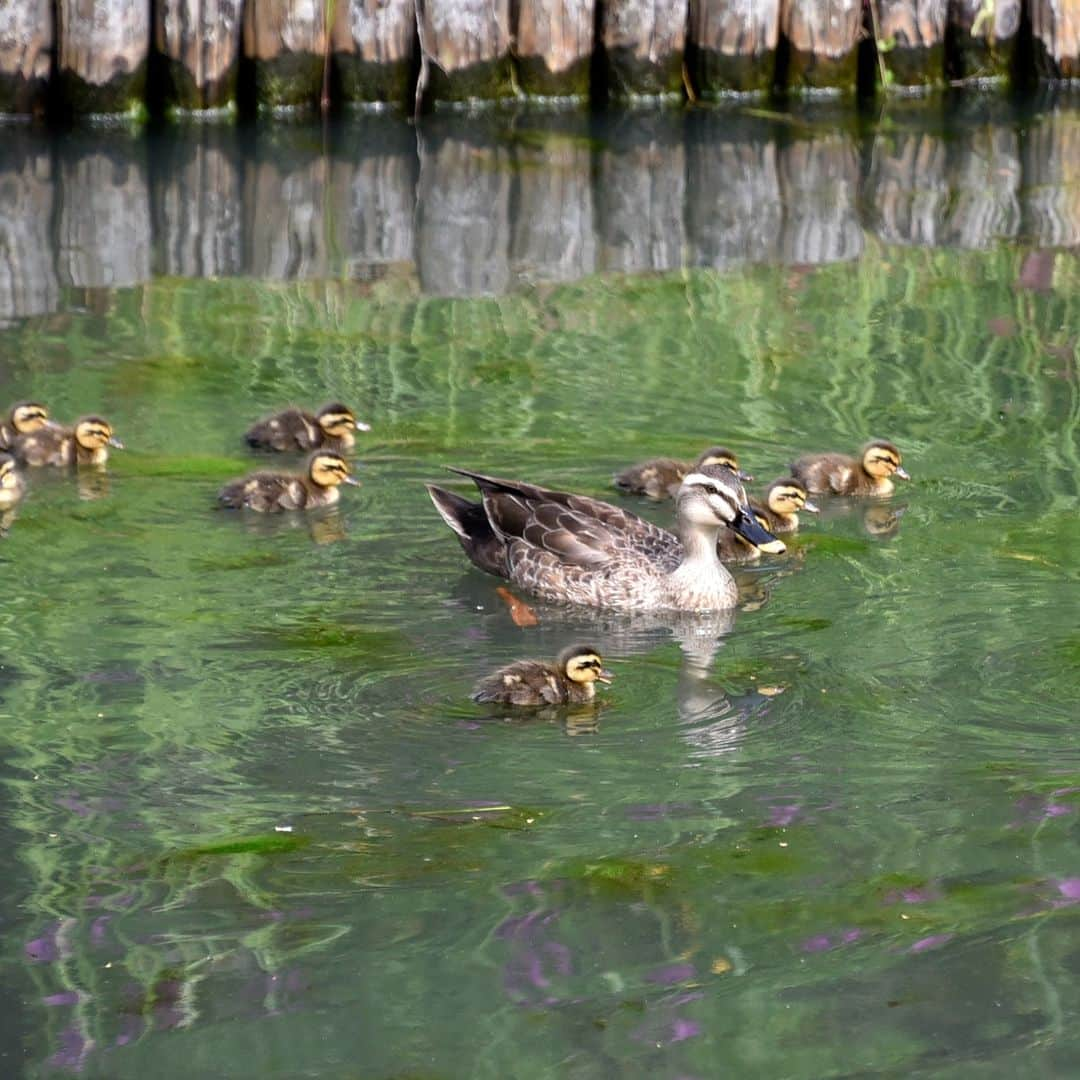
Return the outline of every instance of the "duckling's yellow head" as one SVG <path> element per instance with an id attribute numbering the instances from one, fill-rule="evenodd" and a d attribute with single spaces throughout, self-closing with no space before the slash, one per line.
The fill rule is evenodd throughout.
<path id="1" fill-rule="evenodd" d="M 327 435 L 334 438 L 344 438 L 356 430 L 369 431 L 369 425 L 358 421 L 351 409 L 337 401 L 323 406 L 316 415 L 316 421 Z"/>
<path id="2" fill-rule="evenodd" d="M 0 453 L 0 489 L 12 489 L 17 487 L 19 482 L 19 476 L 15 460 L 11 455 L 4 453 Z"/>
<path id="3" fill-rule="evenodd" d="M 114 435 L 112 426 L 109 422 L 97 416 L 87 416 L 81 418 L 75 423 L 74 436 L 77 443 L 86 450 L 99 450 L 109 446 L 119 449 L 123 449 L 123 443 Z"/>
<path id="4" fill-rule="evenodd" d="M 10 422 L 15 431 L 20 434 L 26 434 L 37 430 L 47 424 L 49 415 L 47 408 L 39 403 L 26 401 L 13 405 L 10 412 Z"/>
<path id="5" fill-rule="evenodd" d="M 343 484 L 358 486 L 360 482 L 351 475 L 350 466 L 343 457 L 336 453 L 325 451 L 317 451 L 309 457 L 307 470 L 310 480 L 319 487 L 330 488 Z"/>
<path id="6" fill-rule="evenodd" d="M 869 475 L 879 479 L 885 479 L 895 475 L 902 479 L 910 479 L 909 474 L 901 467 L 902 458 L 899 449 L 893 444 L 886 440 L 875 440 L 870 442 L 863 448 L 862 455 L 863 468 Z"/>
<path id="7" fill-rule="evenodd" d="M 565 649 L 560 653 L 557 663 L 559 668 L 571 681 L 583 684 L 591 684 L 595 682 L 610 683 L 613 676 L 603 668 L 602 659 L 595 649 L 587 646 L 575 645 Z"/>
<path id="8" fill-rule="evenodd" d="M 728 468 L 742 481 L 751 481 L 755 478 L 741 470 L 736 454 L 728 448 L 720 446 L 714 446 L 707 449 L 700 455 L 695 467 L 697 469 L 708 466 L 718 466 Z"/>
<path id="9" fill-rule="evenodd" d="M 806 490 L 801 483 L 793 478 L 784 478 L 773 482 L 769 487 L 766 498 L 767 504 L 770 510 L 779 515 L 795 514 L 802 510 L 812 513 L 818 513 L 818 507 L 808 501 Z"/>

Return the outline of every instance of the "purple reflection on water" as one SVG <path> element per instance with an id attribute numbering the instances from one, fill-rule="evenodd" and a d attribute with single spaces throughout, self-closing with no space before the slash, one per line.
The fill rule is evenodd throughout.
<path id="1" fill-rule="evenodd" d="M 824 934 L 816 935 L 804 941 L 801 946 L 803 952 L 814 953 L 830 950 L 844 945 L 853 944 L 861 939 L 863 932 L 860 928 L 849 928 L 833 936 Z"/>
<path id="2" fill-rule="evenodd" d="M 695 812 L 691 803 L 674 803 L 634 804 L 627 806 L 624 811 L 627 818 L 634 821 L 650 821 L 661 820 L 671 817 L 684 816 Z"/>
<path id="3" fill-rule="evenodd" d="M 1067 900 L 1074 902 L 1080 900 L 1080 878 L 1075 877 L 1062 879 L 1057 882 L 1057 888 L 1061 896 Z"/>
<path id="4" fill-rule="evenodd" d="M 55 801 L 60 806 L 71 811 L 81 817 L 88 817 L 93 813 L 93 809 L 75 793 L 57 797 Z"/>
<path id="5" fill-rule="evenodd" d="M 798 804 L 782 804 L 770 806 L 768 825 L 775 827 L 784 827 L 792 824 L 802 816 L 802 807 Z"/>
<path id="6" fill-rule="evenodd" d="M 76 1005 L 80 1000 L 81 996 L 78 990 L 68 990 L 48 995 L 42 998 L 43 1004 L 51 1007 Z"/>
<path id="7" fill-rule="evenodd" d="M 677 963 L 660 968 L 648 973 L 645 977 L 647 981 L 662 985 L 671 985 L 689 980 L 695 976 L 696 972 L 694 966 L 689 963 Z"/>
<path id="8" fill-rule="evenodd" d="M 136 1039 L 145 1031 L 145 1023 L 141 1017 L 126 1013 L 121 1020 L 120 1031 L 117 1035 L 115 1041 L 116 1046 L 123 1046 Z"/>
<path id="9" fill-rule="evenodd" d="M 883 902 L 887 904 L 903 903 L 908 904 L 918 904 L 931 902 L 941 899 L 942 895 L 941 889 L 935 885 L 930 884 L 919 887 L 915 886 L 890 891 L 883 897 Z"/>
<path id="10" fill-rule="evenodd" d="M 30 961 L 36 963 L 54 963 L 60 958 L 65 958 L 71 954 L 64 933 L 64 923 L 70 920 L 52 922 L 41 936 L 28 942 L 24 946 L 24 953 Z"/>
<path id="11" fill-rule="evenodd" d="M 90 929 L 90 939 L 92 944 L 99 947 L 105 942 L 105 933 L 107 924 L 111 918 L 108 914 L 99 916 L 93 920 Z"/>
<path id="12" fill-rule="evenodd" d="M 82 1070 L 86 1054 L 93 1048 L 93 1042 L 84 1038 L 83 1034 L 74 1026 L 69 1026 L 61 1031 L 58 1037 L 58 1048 L 55 1053 L 48 1058 L 47 1065 L 73 1072 L 78 1072 Z"/>
<path id="13" fill-rule="evenodd" d="M 946 934 L 933 935 L 923 938 L 911 945 L 907 951 L 915 954 L 934 949 L 943 945 L 952 940 L 956 935 L 952 933 L 944 933 Z"/>

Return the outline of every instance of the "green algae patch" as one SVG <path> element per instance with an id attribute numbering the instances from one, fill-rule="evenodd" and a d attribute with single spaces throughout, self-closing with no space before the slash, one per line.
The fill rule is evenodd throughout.
<path id="1" fill-rule="evenodd" d="M 188 863 L 207 859 L 243 855 L 267 856 L 288 854 L 303 849 L 311 843 L 310 837 L 284 833 L 244 835 L 174 852 L 164 856 L 165 863 Z"/>

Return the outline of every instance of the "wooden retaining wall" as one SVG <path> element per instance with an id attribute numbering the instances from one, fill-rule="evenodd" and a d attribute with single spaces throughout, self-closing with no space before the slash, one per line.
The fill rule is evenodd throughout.
<path id="1" fill-rule="evenodd" d="M 387 103 L 416 109 L 442 103 L 539 98 L 599 100 L 655 96 L 720 97 L 733 93 L 855 92 L 865 95 L 901 87 L 930 87 L 959 82 L 1080 78 L 1080 0 L 1 0 L 0 5 L 0 112 L 39 114 L 132 113 L 231 107 L 328 107 L 350 103 Z"/>

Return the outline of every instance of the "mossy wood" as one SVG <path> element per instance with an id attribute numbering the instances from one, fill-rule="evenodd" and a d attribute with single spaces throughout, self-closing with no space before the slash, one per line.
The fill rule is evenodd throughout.
<path id="1" fill-rule="evenodd" d="M 416 0 L 335 0 L 331 42 L 335 96 L 343 102 L 357 102 L 406 104 L 411 94 L 416 28 Z"/>
<path id="2" fill-rule="evenodd" d="M 52 0 L 5 0 L 0 5 L 0 112 L 33 113 L 44 110 L 47 86 L 51 67 L 51 55 L 55 41 Z"/>
<path id="3" fill-rule="evenodd" d="M 780 27 L 787 49 L 786 71 L 784 77 L 788 89 L 795 92 L 825 90 L 852 92 L 856 89 L 858 43 L 861 37 L 863 13 L 860 0 L 781 0 Z"/>
<path id="4" fill-rule="evenodd" d="M 600 39 L 596 48 L 601 48 L 608 95 L 617 99 L 648 95 L 681 94 L 683 89 L 682 70 L 687 28 L 687 0 L 605 0 L 600 6 Z"/>
<path id="5" fill-rule="evenodd" d="M 696 91 L 707 97 L 734 92 L 768 92 L 774 81 L 781 9 L 779 0 L 690 0 L 687 52 L 687 68 Z"/>
<path id="6" fill-rule="evenodd" d="M 595 0 L 520 0 L 517 6 L 516 53 L 519 86 L 526 94 L 547 97 L 587 97 L 589 90 L 589 76 L 593 47 L 595 16 Z"/>
<path id="7" fill-rule="evenodd" d="M 161 59 L 165 82 L 163 89 L 166 106 L 194 110 L 224 107 L 235 100 L 242 31 L 242 0 L 158 0 L 155 5 L 154 46 Z"/>
<path id="8" fill-rule="evenodd" d="M 262 108 L 316 106 L 322 97 L 327 73 L 326 5 L 321 2 L 297 3 L 292 0 L 248 0 L 244 8 L 243 51 L 253 70 L 255 103 Z"/>
<path id="9" fill-rule="evenodd" d="M 1020 0 L 948 0 L 948 73 L 951 79 L 1006 79 L 1010 74 L 1021 23 L 1022 5 Z"/>
<path id="10" fill-rule="evenodd" d="M 941 85 L 945 77 L 944 67 L 947 0 L 872 0 L 876 5 L 877 24 L 876 29 L 879 55 L 890 84 L 912 87 Z"/>
<path id="11" fill-rule="evenodd" d="M 66 109 L 78 114 L 129 113 L 143 108 L 150 39 L 150 5 L 143 0 L 58 0 L 56 5 L 57 29 L 57 69 L 61 84 L 61 96 Z"/>
<path id="12" fill-rule="evenodd" d="M 419 88 L 433 102 L 443 101 L 493 100 L 514 95 L 511 53 L 511 0 L 417 0 L 420 16 L 420 45 L 427 63 L 422 66 L 421 80 L 426 69 L 427 85 Z"/>
<path id="13" fill-rule="evenodd" d="M 1080 79 L 1080 0 L 1031 0 L 1029 7 L 1036 73 L 1041 77 L 1055 79 Z"/>

